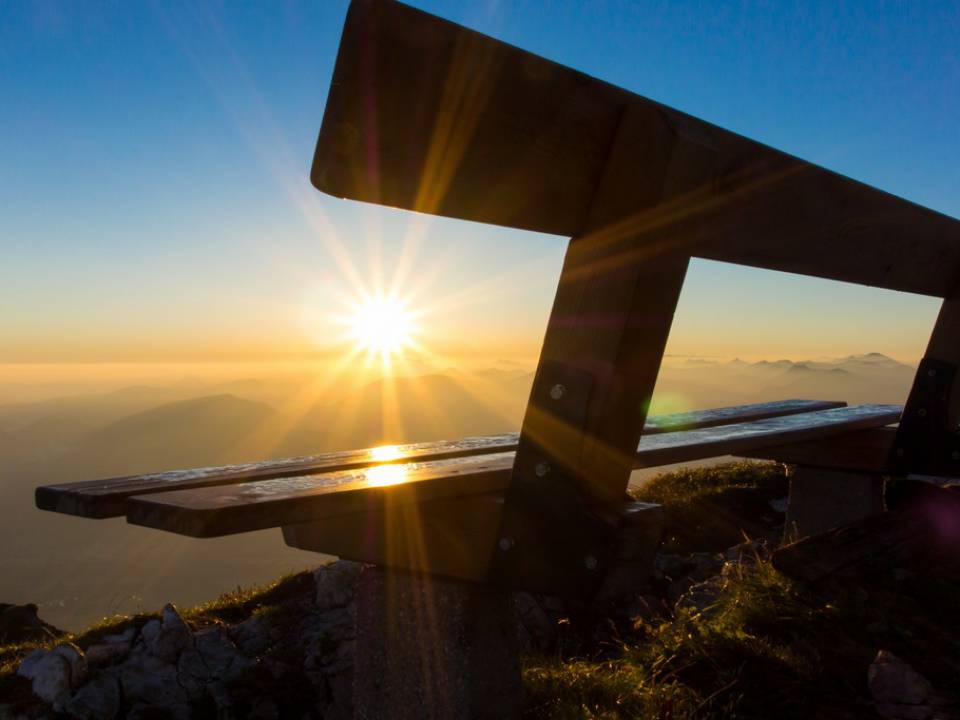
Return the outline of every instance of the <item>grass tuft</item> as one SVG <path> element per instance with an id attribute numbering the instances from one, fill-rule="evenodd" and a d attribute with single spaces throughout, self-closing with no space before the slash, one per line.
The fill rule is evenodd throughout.
<path id="1" fill-rule="evenodd" d="M 655 624 L 637 618 L 632 636 L 624 639 L 619 658 L 594 662 L 588 659 L 528 658 L 523 672 L 526 693 L 526 718 L 679 718 L 769 717 L 770 709 L 788 701 L 816 672 L 812 656 L 787 638 L 765 633 L 764 629 L 792 619 L 810 622 L 818 613 L 817 603 L 765 562 L 743 566 L 723 579 L 723 589 L 715 605 L 703 612 L 680 610 L 674 617 Z"/>

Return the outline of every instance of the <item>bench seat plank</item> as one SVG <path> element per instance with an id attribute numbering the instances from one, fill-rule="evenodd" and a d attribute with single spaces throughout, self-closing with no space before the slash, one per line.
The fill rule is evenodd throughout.
<path id="1" fill-rule="evenodd" d="M 92 518 L 116 517 L 124 514 L 126 501 L 129 497 L 157 492 L 227 485 L 245 481 L 356 469 L 386 462 L 436 460 L 512 451 L 517 448 L 518 432 L 501 435 L 470 437 L 454 441 L 425 442 L 392 446 L 385 453 L 384 448 L 369 448 L 258 462 L 170 471 L 44 486 L 36 490 L 36 504 L 41 509 Z M 644 430 L 646 435 L 709 427 L 846 406 L 844 402 L 795 399 L 786 400 L 689 412 L 666 414 L 648 417 Z"/>
<path id="2" fill-rule="evenodd" d="M 793 465 L 876 474 L 890 473 L 892 469 L 889 462 L 894 445 L 897 430 L 892 427 L 879 427 L 823 438 L 767 447 L 735 454 L 745 458 L 770 460 Z"/>
<path id="3" fill-rule="evenodd" d="M 510 481 L 514 452 L 381 466 L 344 471 L 279 478 L 202 488 L 177 490 L 129 498 L 126 517 L 131 523 L 198 537 L 209 537 L 319 520 L 325 517 L 382 510 L 386 503 L 404 503 L 503 491 Z M 900 405 L 863 405 L 696 430 L 645 435 L 640 441 L 635 467 L 650 467 L 718 456 L 887 425 L 899 420 Z"/>

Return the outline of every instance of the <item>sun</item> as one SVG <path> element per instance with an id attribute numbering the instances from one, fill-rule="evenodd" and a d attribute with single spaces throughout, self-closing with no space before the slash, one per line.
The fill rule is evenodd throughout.
<path id="1" fill-rule="evenodd" d="M 358 348 L 370 354 L 376 354 L 385 359 L 400 352 L 406 347 L 412 344 L 415 330 L 412 314 L 405 303 L 399 299 L 385 296 L 369 297 L 358 305 L 349 320 L 350 333 Z"/>

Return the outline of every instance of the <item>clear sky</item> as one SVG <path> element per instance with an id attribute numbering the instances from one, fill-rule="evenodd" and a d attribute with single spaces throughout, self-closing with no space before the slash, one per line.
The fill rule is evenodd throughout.
<path id="1" fill-rule="evenodd" d="M 425 345 L 450 353 L 536 354 L 565 246 L 560 238 L 425 218 L 330 198 L 311 189 L 307 176 L 346 8 L 346 0 L 273 3 L 19 2 L 0 2 L 0 362 L 270 360 L 324 351 L 343 333 L 336 320 L 362 288 L 394 287 L 416 313 Z M 955 217 L 960 213 L 960 7 L 957 2 L 611 2 L 418 0 L 415 5 Z M 908 360 L 920 355 L 938 303 L 927 299 L 697 261 L 691 269 L 669 349 L 680 354 L 808 357 L 876 350 Z"/>

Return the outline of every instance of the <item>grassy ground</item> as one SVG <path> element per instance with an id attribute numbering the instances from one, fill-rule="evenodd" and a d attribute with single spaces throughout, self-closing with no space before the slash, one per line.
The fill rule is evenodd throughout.
<path id="1" fill-rule="evenodd" d="M 867 668 L 879 649 L 887 648 L 909 662 L 939 688 L 949 687 L 960 673 L 960 584 L 935 574 L 924 576 L 902 571 L 880 577 L 869 585 L 837 586 L 816 592 L 780 574 L 767 560 L 729 566 L 717 582 L 722 589 L 714 604 L 702 611 L 664 612 L 613 624 L 549 654 L 523 658 L 526 718 L 650 718 L 661 720 L 688 718 L 875 718 L 866 685 Z M 716 468 L 683 470 L 656 478 L 635 494 L 637 499 L 664 504 L 672 526 L 664 551 L 672 553 L 719 552 L 749 537 L 774 537 L 776 533 L 769 503 L 786 495 L 787 482 L 782 468 L 772 464 L 734 463 Z M 182 612 L 188 621 L 198 626 L 220 621 L 235 623 L 253 614 L 284 613 L 285 601 L 313 592 L 310 573 L 300 573 L 263 587 L 239 591 Z M 39 643 L 0 647 L 0 697 L 26 689 L 12 677 L 20 660 Z M 108 619 L 68 639 L 84 648 L 131 625 L 141 625 L 156 614 Z"/>
<path id="2" fill-rule="evenodd" d="M 587 644 L 564 656 L 530 656 L 525 660 L 526 717 L 531 718 L 801 718 L 850 718 L 877 717 L 867 689 L 867 668 L 880 648 L 889 649 L 915 667 L 938 688 L 951 688 L 960 669 L 960 624 L 956 611 L 960 597 L 960 585 L 936 573 L 925 576 L 901 572 L 883 574 L 868 585 L 839 583 L 816 592 L 780 574 L 767 560 L 728 567 L 720 581 L 722 590 L 714 605 L 699 613 L 685 610 L 650 620 L 636 619 L 632 625 L 618 631 L 616 652 Z M 641 500 L 664 503 L 675 527 L 667 542 L 672 552 L 719 551 L 740 540 L 748 524 L 737 519 L 741 511 L 786 493 L 782 469 L 770 464 L 737 463 L 717 468 L 684 470 L 657 478 L 636 494 Z"/>

